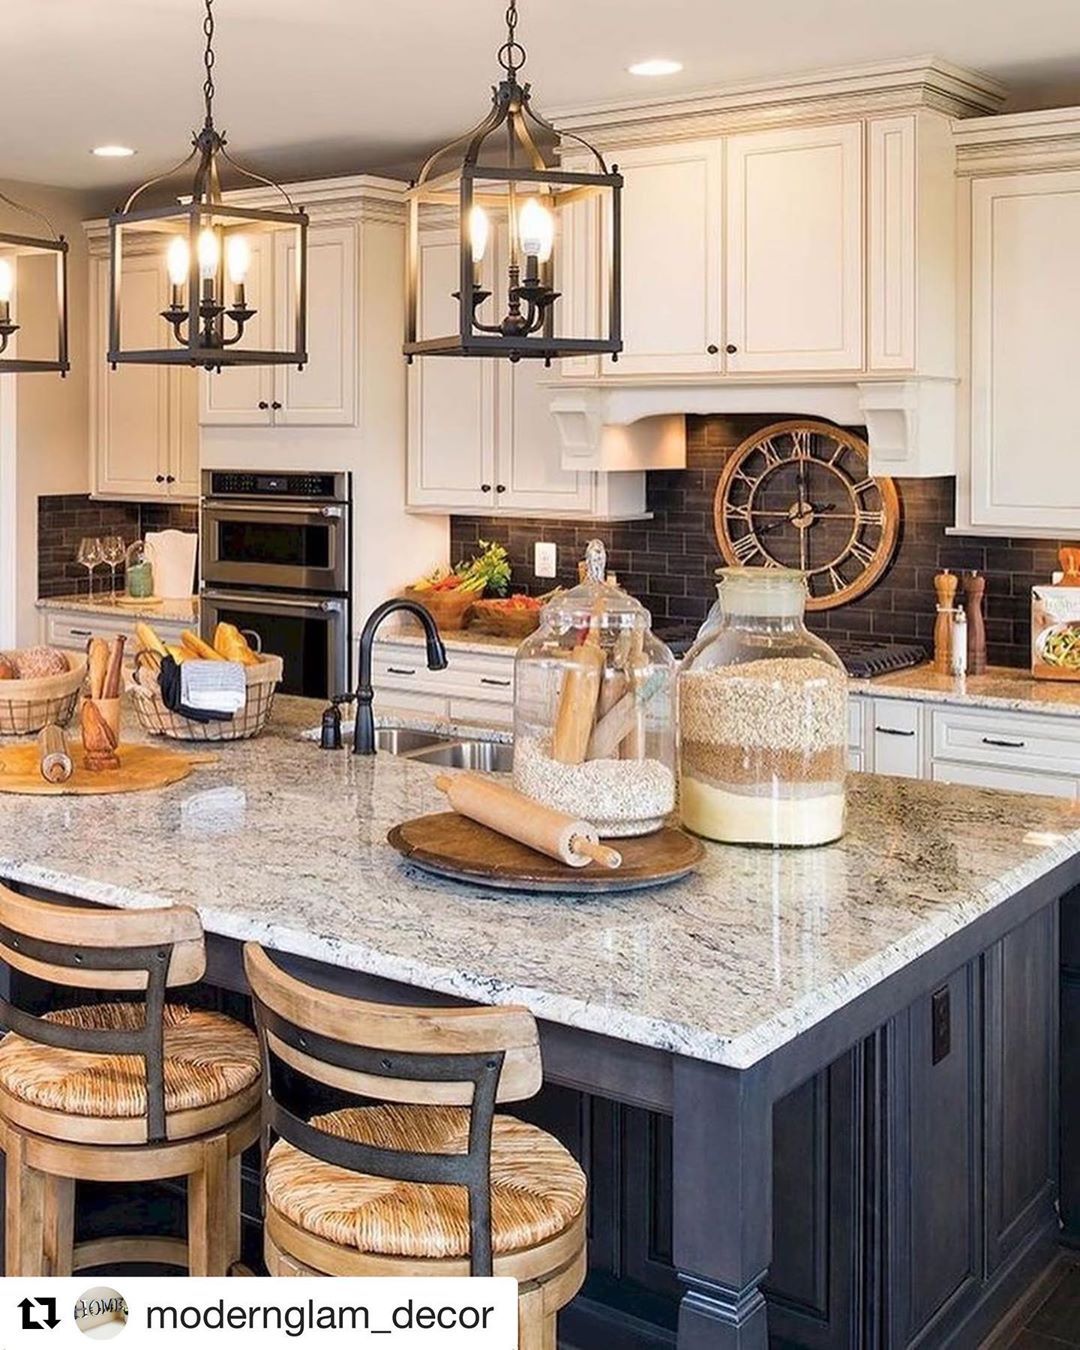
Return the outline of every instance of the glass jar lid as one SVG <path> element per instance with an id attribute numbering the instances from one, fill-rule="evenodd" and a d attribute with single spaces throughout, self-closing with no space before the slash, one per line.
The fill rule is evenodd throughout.
<path id="1" fill-rule="evenodd" d="M 648 610 L 613 581 L 607 580 L 606 549 L 602 541 L 594 538 L 587 546 L 585 560 L 585 578 L 580 584 L 552 599 L 543 611 L 542 618 L 546 626 L 562 631 L 571 628 L 597 627 L 603 629 L 651 628 L 651 616 Z"/>
<path id="2" fill-rule="evenodd" d="M 730 567 L 717 569 L 719 602 L 724 615 L 752 615 L 766 617 L 800 617 L 803 611 L 807 594 L 806 574 L 798 569 L 769 566 L 765 567 Z"/>

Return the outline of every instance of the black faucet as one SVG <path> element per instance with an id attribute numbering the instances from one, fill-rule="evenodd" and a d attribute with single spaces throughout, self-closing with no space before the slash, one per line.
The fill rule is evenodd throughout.
<path id="1" fill-rule="evenodd" d="M 425 631 L 427 654 L 427 665 L 430 670 L 444 670 L 448 664 L 446 651 L 435 622 L 428 610 L 414 601 L 403 599 L 390 599 L 376 607 L 366 621 L 359 642 L 359 682 L 356 695 L 357 705 L 353 753 L 371 755 L 375 754 L 375 732 L 372 706 L 374 697 L 372 682 L 372 647 L 376 631 L 383 620 L 390 614 L 397 611 L 409 613 L 419 620 Z"/>

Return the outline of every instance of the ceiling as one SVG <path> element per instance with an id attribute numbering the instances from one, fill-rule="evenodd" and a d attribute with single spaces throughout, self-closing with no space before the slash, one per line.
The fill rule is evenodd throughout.
<path id="1" fill-rule="evenodd" d="M 652 98 L 803 70 L 930 53 L 996 76 L 1010 87 L 1012 108 L 1080 102 L 1080 4 L 1073 0 L 849 0 L 776 0 L 752 6 L 717 0 L 520 0 L 520 36 L 529 50 L 528 72 L 541 111 L 628 97 Z M 217 0 L 217 118 L 238 157 L 284 178 L 380 169 L 405 176 L 424 150 L 464 130 L 484 113 L 504 28 L 502 0 Z M 112 192 L 161 170 L 183 156 L 190 131 L 201 118 L 202 0 L 4 0 L 1 43 L 5 113 L 0 141 L 0 177 Z M 633 78 L 625 68 L 632 62 L 657 55 L 683 60 L 683 73 L 657 79 Z M 95 159 L 88 150 L 108 141 L 135 145 L 140 154 L 127 161 Z"/>

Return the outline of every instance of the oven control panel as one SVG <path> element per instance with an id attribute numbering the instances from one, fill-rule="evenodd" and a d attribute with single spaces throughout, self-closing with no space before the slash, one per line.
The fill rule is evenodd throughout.
<path id="1" fill-rule="evenodd" d="M 219 471 L 205 471 L 203 475 L 203 495 L 219 498 L 271 499 L 281 498 L 313 500 L 344 501 L 348 499 L 348 475 L 339 473 Z"/>

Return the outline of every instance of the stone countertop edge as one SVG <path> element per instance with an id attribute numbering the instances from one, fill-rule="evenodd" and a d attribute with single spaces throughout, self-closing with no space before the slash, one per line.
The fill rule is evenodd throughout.
<path id="1" fill-rule="evenodd" d="M 189 599 L 164 599 L 158 604 L 120 604 L 111 600 L 96 599 L 91 601 L 86 595 L 39 598 L 36 602 L 36 609 L 87 614 L 102 615 L 112 618 L 125 618 L 133 621 L 140 620 L 153 624 L 154 620 L 171 623 L 196 624 L 198 619 L 199 609 L 199 596 L 193 596 Z"/>

